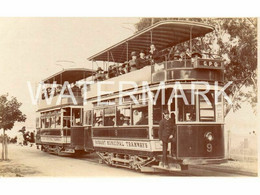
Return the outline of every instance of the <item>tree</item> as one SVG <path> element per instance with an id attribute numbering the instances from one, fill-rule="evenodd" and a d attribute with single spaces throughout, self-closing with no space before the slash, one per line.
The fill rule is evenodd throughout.
<path id="1" fill-rule="evenodd" d="M 26 115 L 22 114 L 22 113 L 19 108 L 22 104 L 23 103 L 19 103 L 15 97 L 11 97 L 10 101 L 8 98 L 8 94 L 4 95 L 1 95 L 0 98 L 0 129 L 3 129 L 3 139 L 2 146 L 3 144 L 2 151 L 2 158 L 3 160 L 7 159 L 7 136 L 5 135 L 5 131 L 7 130 L 11 130 L 13 127 L 15 122 L 24 122 L 26 119 Z"/>
<path id="2" fill-rule="evenodd" d="M 218 53 L 224 59 L 225 73 L 225 82 L 232 81 L 232 86 L 225 91 L 234 104 L 230 105 L 226 104 L 225 108 L 225 117 L 232 109 L 235 111 L 241 108 L 241 103 L 246 101 L 250 103 L 250 104 L 256 114 L 257 92 L 257 75 L 256 71 L 257 67 L 257 18 L 152 18 L 142 18 L 136 25 L 137 32 L 153 24 L 163 20 L 189 20 L 191 21 L 200 22 L 211 25 L 215 27 L 215 31 L 206 35 L 205 37 L 193 39 L 193 44 L 197 46 L 200 50 L 205 50 L 211 53 Z"/>

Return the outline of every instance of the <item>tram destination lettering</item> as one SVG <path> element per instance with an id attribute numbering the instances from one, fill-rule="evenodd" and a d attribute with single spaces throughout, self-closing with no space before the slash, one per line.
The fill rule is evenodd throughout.
<path id="1" fill-rule="evenodd" d="M 138 149 L 149 149 L 149 143 L 140 141 L 133 141 L 117 140 L 94 140 L 94 146 L 99 147 L 116 147 L 121 148 Z"/>

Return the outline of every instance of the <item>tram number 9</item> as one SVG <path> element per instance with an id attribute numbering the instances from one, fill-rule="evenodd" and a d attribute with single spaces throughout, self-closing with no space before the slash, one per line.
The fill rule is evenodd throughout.
<path id="1" fill-rule="evenodd" d="M 207 152 L 212 152 L 212 148 L 213 148 L 211 143 L 209 143 L 205 146 L 207 147 Z"/>

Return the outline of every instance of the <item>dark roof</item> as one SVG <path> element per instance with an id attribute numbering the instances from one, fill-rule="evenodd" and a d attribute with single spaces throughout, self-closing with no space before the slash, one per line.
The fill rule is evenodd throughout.
<path id="1" fill-rule="evenodd" d="M 108 61 L 108 52 L 111 52 L 109 56 L 109 61 L 113 61 L 119 63 L 124 63 L 127 59 L 127 49 L 126 45 L 128 44 L 128 57 L 130 60 L 130 55 L 133 50 L 138 52 L 142 50 L 146 51 L 150 49 L 151 39 L 152 42 L 158 50 L 161 50 L 179 43 L 184 42 L 190 39 L 190 31 L 192 27 L 192 38 L 203 36 L 208 33 L 213 31 L 215 27 L 201 23 L 186 21 L 175 21 L 167 20 L 165 21 L 159 22 L 145 29 L 122 41 L 94 55 L 88 58 L 88 60 L 99 61 Z M 152 38 L 150 37 L 152 33 Z"/>
<path id="2" fill-rule="evenodd" d="M 81 68 L 71 68 L 69 69 L 65 69 L 43 80 L 44 83 L 53 83 L 54 80 L 55 82 L 56 80 L 57 84 L 62 84 L 66 81 L 69 81 L 67 82 L 72 83 L 85 78 L 91 76 L 93 71 L 91 69 Z"/>

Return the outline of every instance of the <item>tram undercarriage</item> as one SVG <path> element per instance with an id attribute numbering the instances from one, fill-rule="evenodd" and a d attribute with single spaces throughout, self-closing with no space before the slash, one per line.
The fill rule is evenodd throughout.
<path id="1" fill-rule="evenodd" d="M 76 150 L 73 148 L 67 147 L 69 146 L 59 145 L 54 145 L 42 144 L 40 150 L 41 148 L 41 152 L 42 151 L 58 155 L 67 154 L 72 154 L 76 156 L 85 155 L 83 154 L 87 154 L 90 153 L 83 150 Z"/>
<path id="2" fill-rule="evenodd" d="M 169 167 L 167 168 L 163 168 L 160 163 L 161 163 L 162 155 L 150 156 L 144 156 L 136 154 L 129 154 L 117 152 L 110 152 L 98 151 L 96 152 L 99 157 L 100 157 L 100 161 L 98 162 L 106 164 L 110 166 L 121 167 L 130 169 L 143 172 L 159 172 L 164 169 L 164 170 L 171 171 L 179 171 L 186 170 L 188 169 L 188 165 L 186 165 L 182 164 L 182 160 L 178 160 L 169 155 L 168 154 Z"/>

